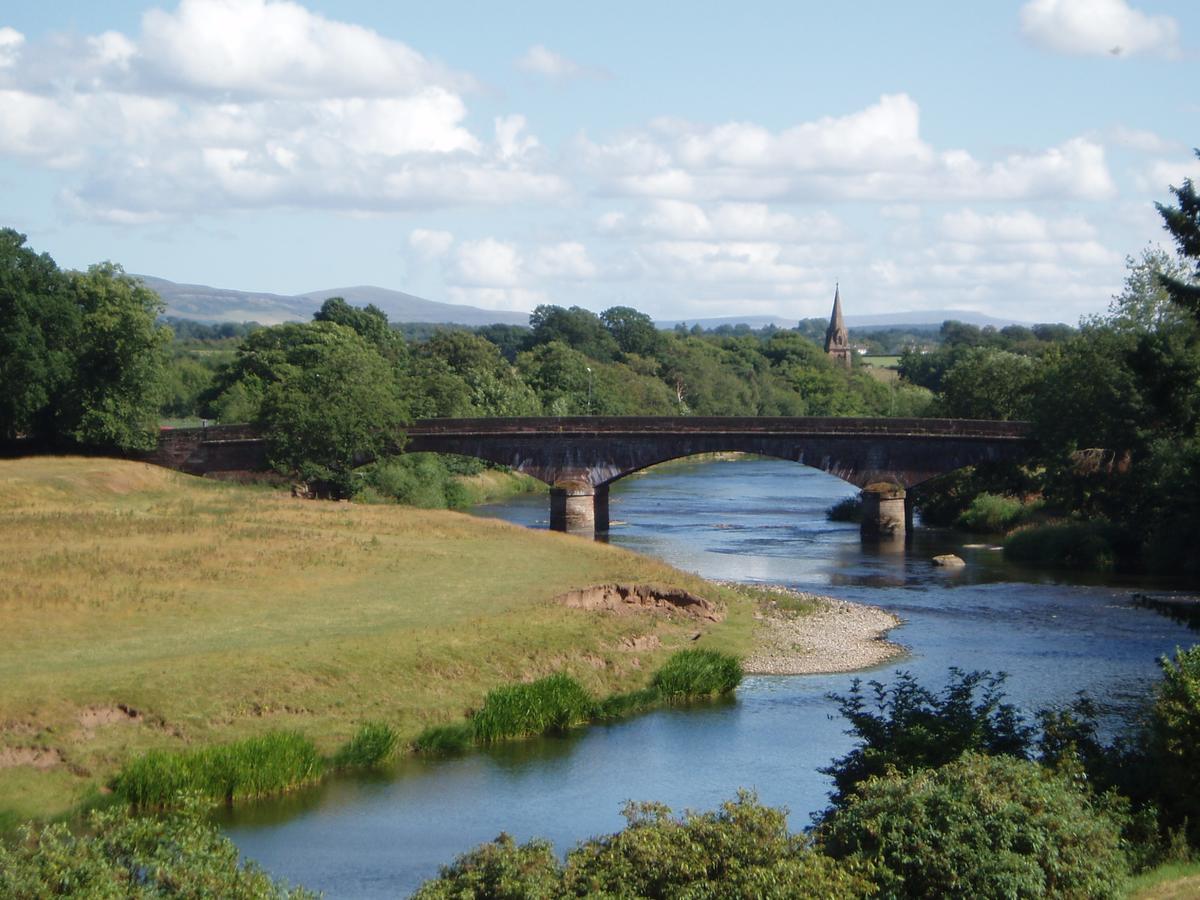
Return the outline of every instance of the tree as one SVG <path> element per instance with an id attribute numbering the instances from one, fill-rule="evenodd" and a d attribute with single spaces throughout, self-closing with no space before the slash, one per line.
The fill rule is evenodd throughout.
<path id="1" fill-rule="evenodd" d="M 73 372 L 56 405 L 56 431 L 79 444 L 103 447 L 150 449 L 156 444 L 159 409 L 165 395 L 166 348 L 171 339 L 170 329 L 156 323 L 165 306 L 158 295 L 114 263 L 92 265 L 85 273 L 73 272 L 68 275 L 68 291 L 80 314 Z"/>
<path id="2" fill-rule="evenodd" d="M 1155 204 L 1164 221 L 1164 227 L 1171 233 L 1182 256 L 1194 262 L 1195 267 L 1190 280 L 1169 274 L 1162 275 L 1163 283 L 1170 296 L 1178 305 L 1200 321 L 1200 198 L 1191 179 L 1185 179 L 1181 187 L 1171 189 L 1179 205 Z M 1200 159 L 1200 149 L 1196 149 L 1196 155 Z"/>
<path id="3" fill-rule="evenodd" d="M 53 433 L 51 402 L 67 383 L 74 364 L 73 348 L 79 328 L 79 315 L 68 290 L 66 279 L 49 255 L 36 253 L 25 245 L 26 237 L 8 228 L 0 230 L 0 438 L 10 439 L 21 436 L 48 439 Z"/>
<path id="4" fill-rule="evenodd" d="M 1006 351 L 988 348 L 971 348 L 963 353 L 944 375 L 943 384 L 944 412 L 951 417 L 978 419 L 1020 419 L 1028 416 L 1030 391 L 1037 375 L 1037 367 L 1031 358 Z"/>
<path id="5" fill-rule="evenodd" d="M 396 362 L 405 355 L 404 338 L 390 327 L 386 313 L 373 304 L 362 307 L 351 306 L 342 297 L 331 297 L 325 300 L 319 311 L 314 314 L 314 321 L 324 321 L 333 322 L 349 327 L 375 346 L 382 356 L 389 361 Z"/>
<path id="6" fill-rule="evenodd" d="M 635 309 L 623 306 L 614 306 L 600 313 L 600 319 L 617 344 L 623 354 L 634 354 L 646 357 L 653 357 L 663 341 L 650 316 Z"/>
<path id="7" fill-rule="evenodd" d="M 278 470 L 311 481 L 327 482 L 334 493 L 343 496 L 352 493 L 352 469 L 399 447 L 403 444 L 402 428 L 407 416 L 391 366 L 369 342 L 347 327 L 327 322 L 316 322 L 306 327 L 319 332 L 323 340 L 305 345 L 303 350 L 278 368 L 275 379 L 265 388 L 258 420 L 267 433 L 269 462 Z"/>
<path id="8" fill-rule="evenodd" d="M 567 309 L 552 305 L 538 305 L 530 316 L 531 334 L 530 339 L 532 347 L 557 340 L 597 361 L 607 361 L 613 359 L 619 349 L 617 343 L 596 314 L 575 305 Z"/>
<path id="9" fill-rule="evenodd" d="M 1185 323 L 1187 315 L 1186 310 L 1175 302 L 1167 288 L 1168 283 L 1185 279 L 1189 273 L 1187 266 L 1180 260 L 1157 247 L 1146 247 L 1138 258 L 1126 257 L 1126 277 L 1121 293 L 1112 298 L 1104 323 L 1118 331 L 1139 334 L 1146 334 L 1173 329 Z"/>

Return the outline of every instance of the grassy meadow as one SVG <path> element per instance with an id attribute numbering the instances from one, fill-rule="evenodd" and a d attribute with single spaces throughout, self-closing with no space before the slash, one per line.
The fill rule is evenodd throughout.
<path id="1" fill-rule="evenodd" d="M 499 685 L 565 672 L 598 697 L 647 687 L 651 673 L 679 648 L 697 646 L 741 655 L 750 647 L 753 601 L 649 559 L 606 545 L 450 512 L 299 500 L 276 491 L 198 479 L 139 463 L 101 459 L 43 457 L 0 461 L 0 812 L 0 829 L 20 819 L 60 815 L 98 798 L 121 765 L 147 750 L 193 750 L 281 731 L 300 733 L 331 755 L 366 722 L 387 722 L 406 744 L 431 725 L 458 723 Z M 660 582 L 728 603 L 728 618 L 717 626 L 640 614 L 623 616 L 565 608 L 550 601 L 567 590 L 610 581 Z M 652 649 L 625 649 L 655 643 L 630 640 L 650 634 L 662 643 Z"/>

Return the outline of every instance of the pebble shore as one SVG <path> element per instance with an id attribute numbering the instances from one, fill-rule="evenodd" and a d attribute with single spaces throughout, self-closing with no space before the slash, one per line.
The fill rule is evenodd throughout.
<path id="1" fill-rule="evenodd" d="M 756 616 L 759 626 L 755 650 L 742 663 L 746 674 L 784 675 L 838 673 L 870 668 L 901 657 L 907 652 L 904 647 L 886 639 L 887 632 L 902 623 L 898 617 L 880 608 L 776 587 L 769 590 L 815 606 L 812 612 L 797 613 L 770 602 L 762 604 Z"/>

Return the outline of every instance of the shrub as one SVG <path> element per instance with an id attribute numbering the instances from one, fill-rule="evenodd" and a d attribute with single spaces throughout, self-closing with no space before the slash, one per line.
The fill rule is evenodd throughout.
<path id="1" fill-rule="evenodd" d="M 414 741 L 413 747 L 417 752 L 442 755 L 462 752 L 468 749 L 474 740 L 471 722 L 465 722 L 449 725 L 429 726 Z"/>
<path id="2" fill-rule="evenodd" d="M 676 652 L 653 676 L 651 687 L 656 690 L 669 702 L 730 693 L 739 685 L 743 674 L 741 664 L 735 657 L 712 650 L 700 649 L 691 649 Z"/>
<path id="3" fill-rule="evenodd" d="M 813 849 L 806 838 L 787 834 L 785 811 L 760 806 L 753 795 L 744 793 L 715 812 L 672 817 L 669 808 L 656 804 L 628 804 L 625 810 L 628 825 L 623 831 L 584 842 L 569 853 L 565 867 L 560 866 L 549 842 L 537 840 L 519 846 L 507 834 L 462 856 L 416 893 L 416 900 L 480 897 L 496 898 L 643 897 L 713 898 L 734 897 L 775 898 L 845 898 L 865 896 L 871 885 Z"/>
<path id="4" fill-rule="evenodd" d="M 545 900 L 564 896 L 561 885 L 562 873 L 552 846 L 548 841 L 536 839 L 519 846 L 506 832 L 498 837 L 458 857 L 452 865 L 442 867 L 438 878 L 427 882 L 413 895 L 413 900 L 459 900 L 463 898 L 494 898 L 498 900 Z"/>
<path id="5" fill-rule="evenodd" d="M 868 872 L 884 898 L 969 897 L 1120 897 L 1126 871 L 1117 824 L 1089 804 L 1089 796 L 1066 779 L 1028 761 L 969 753 L 941 768 L 903 774 L 894 770 L 860 784 L 854 794 L 820 825 L 818 841 L 826 852 Z"/>
<path id="6" fill-rule="evenodd" d="M 310 740 L 294 732 L 274 732 L 235 743 L 185 752 L 151 751 L 127 764 L 115 777 L 112 786 L 117 795 L 138 808 L 163 808 L 173 805 L 182 791 L 194 792 L 211 800 L 228 802 L 276 794 L 318 780 L 323 772 L 323 760 Z"/>
<path id="7" fill-rule="evenodd" d="M 1200 844 L 1200 644 L 1186 650 L 1178 649 L 1174 661 L 1164 657 L 1160 662 L 1164 678 L 1158 687 L 1151 713 L 1149 744 L 1151 761 L 1157 772 L 1159 801 L 1170 824 L 1188 828 L 1194 845 Z"/>
<path id="8" fill-rule="evenodd" d="M 555 674 L 527 684 L 516 684 L 495 689 L 486 695 L 482 708 L 472 716 L 471 725 L 475 741 L 487 743 L 506 738 L 528 736 L 564 731 L 573 726 L 587 722 L 595 712 L 596 704 L 590 695 L 574 678 L 561 674 Z"/>
<path id="9" fill-rule="evenodd" d="M 27 825 L 20 830 L 18 842 L 9 848 L 0 842 L 0 896 L 13 900 L 36 900 L 51 896 L 106 897 L 221 897 L 236 898 L 315 897 L 302 889 L 290 890 L 274 881 L 252 863 L 239 864 L 239 849 L 205 819 L 204 804 L 196 798 L 184 798 L 181 809 L 165 817 L 134 817 L 125 808 L 90 813 L 86 831 L 75 835 L 62 823 L 37 828 Z"/>
<path id="10" fill-rule="evenodd" d="M 725 802 L 717 812 L 687 813 L 677 820 L 663 804 L 628 804 L 624 811 L 628 824 L 624 831 L 585 842 L 568 854 L 564 876 L 564 896 L 651 897 L 748 897 L 763 898 L 824 897 L 863 897 L 866 886 L 842 867 L 811 849 L 806 837 L 788 834 L 785 811 L 760 805 L 753 794 L 742 791 L 736 800 Z"/>
<path id="11" fill-rule="evenodd" d="M 333 759 L 334 766 L 343 767 L 370 767 L 379 765 L 387 761 L 395 751 L 398 741 L 398 735 L 392 727 L 383 722 L 368 722 L 361 726 L 348 743 L 340 749 Z"/>
<path id="12" fill-rule="evenodd" d="M 859 523 L 862 518 L 862 501 L 860 496 L 856 495 L 844 498 L 836 503 L 826 511 L 828 521 Z"/>
<path id="13" fill-rule="evenodd" d="M 1120 529 L 1106 523 L 1059 523 L 1023 528 L 1008 536 L 1004 544 L 1005 556 L 1011 560 L 1045 566 L 1100 571 L 1110 571 L 1115 568 L 1123 552 L 1127 539 Z"/>
<path id="14" fill-rule="evenodd" d="M 819 771 L 834 777 L 833 805 L 838 806 L 848 798 L 858 784 L 871 777 L 882 775 L 891 767 L 903 772 L 946 764 L 968 751 L 1025 756 L 1034 733 L 1011 704 L 1005 703 L 1001 687 L 1006 675 L 950 669 L 950 680 L 939 695 L 919 685 L 910 673 L 900 673 L 891 687 L 877 681 L 869 682 L 874 703 L 869 702 L 861 680 L 855 678 L 848 695 L 830 695 L 838 704 L 840 713 L 851 722 L 848 732 L 861 742 L 850 752 Z"/>
<path id="15" fill-rule="evenodd" d="M 1030 510 L 1020 500 L 989 493 L 981 493 L 973 499 L 967 509 L 958 516 L 955 524 L 959 527 L 973 532 L 997 534 L 1007 531 L 1026 519 Z"/>

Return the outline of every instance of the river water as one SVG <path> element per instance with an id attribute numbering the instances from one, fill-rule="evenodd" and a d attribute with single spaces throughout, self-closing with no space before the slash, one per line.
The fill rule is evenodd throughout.
<path id="1" fill-rule="evenodd" d="M 592 727 L 566 737 L 517 743 L 444 761 L 406 760 L 387 775 L 334 779 L 310 790 L 228 813 L 221 823 L 240 848 L 274 875 L 338 897 L 405 896 L 458 854 L 506 830 L 520 840 L 543 835 L 563 851 L 582 839 L 622 827 L 621 806 L 629 799 L 662 801 L 677 809 L 709 809 L 749 787 L 767 804 L 787 806 L 792 829 L 804 828 L 825 805 L 830 784 L 817 770 L 852 746 L 828 693 L 847 691 L 853 676 L 748 677 L 730 702 L 659 711 L 617 724 Z M 942 686 L 950 666 L 1008 672 L 1007 693 L 1024 710 L 1068 701 L 1084 689 L 1114 720 L 1139 709 L 1157 676 L 1156 659 L 1196 640 L 1185 627 L 1129 602 L 1136 585 L 1074 580 L 1006 565 L 999 552 L 958 533 L 919 528 L 907 548 L 863 547 L 856 526 L 826 522 L 824 510 L 856 489 L 816 470 L 775 459 L 678 462 L 615 483 L 611 496 L 612 542 L 711 578 L 786 585 L 886 607 L 904 621 L 890 636 L 910 649 L 907 657 L 863 676 L 886 680 L 898 670 L 912 671 L 927 686 Z M 535 528 L 547 526 L 548 504 L 545 496 L 523 496 L 475 511 Z M 954 572 L 931 566 L 932 555 L 957 552 L 969 565 Z"/>

